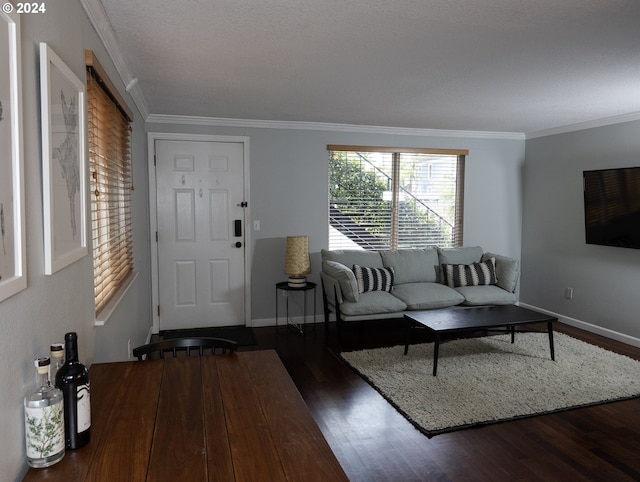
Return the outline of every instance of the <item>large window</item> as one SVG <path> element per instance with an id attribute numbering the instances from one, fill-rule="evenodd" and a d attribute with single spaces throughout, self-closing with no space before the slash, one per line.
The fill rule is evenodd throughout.
<path id="1" fill-rule="evenodd" d="M 428 246 L 453 247 L 462 245 L 463 225 L 464 161 L 467 150 L 412 149 L 329 145 L 329 249 L 363 249 L 367 250 L 386 249 L 419 248 Z"/>
<path id="2" fill-rule="evenodd" d="M 93 54 L 89 50 L 86 54 L 87 72 L 88 139 L 90 162 L 91 202 L 95 300 L 96 313 L 100 312 L 126 283 L 133 271 L 131 210 L 130 205 L 130 195 L 132 189 L 130 151 L 130 123 L 133 117 L 131 112 L 121 99 Z"/>

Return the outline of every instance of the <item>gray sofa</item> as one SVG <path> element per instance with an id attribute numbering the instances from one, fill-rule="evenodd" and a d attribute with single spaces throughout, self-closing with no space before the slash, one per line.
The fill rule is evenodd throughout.
<path id="1" fill-rule="evenodd" d="M 322 250 L 322 267 L 321 276 L 325 322 L 327 328 L 331 313 L 335 314 L 338 330 L 344 322 L 394 318 L 403 318 L 404 311 L 444 308 L 462 304 L 474 306 L 514 304 L 517 300 L 516 292 L 519 276 L 519 261 L 505 256 L 484 252 L 480 246 L 475 247 L 445 248 L 432 247 L 421 249 L 371 251 L 355 250 Z"/>

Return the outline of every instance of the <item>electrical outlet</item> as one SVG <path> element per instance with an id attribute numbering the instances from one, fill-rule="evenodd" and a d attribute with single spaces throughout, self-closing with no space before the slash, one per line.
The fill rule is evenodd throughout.
<path id="1" fill-rule="evenodd" d="M 127 346 L 127 353 L 128 359 L 131 359 L 132 357 L 132 350 L 131 345 L 131 341 L 129 338 Z"/>
<path id="2" fill-rule="evenodd" d="M 573 299 L 573 288 L 569 287 L 566 287 L 565 290 L 565 298 L 569 300 Z"/>

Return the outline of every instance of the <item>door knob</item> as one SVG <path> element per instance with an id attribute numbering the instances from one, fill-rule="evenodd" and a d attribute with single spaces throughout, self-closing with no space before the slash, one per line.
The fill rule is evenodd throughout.
<path id="1" fill-rule="evenodd" d="M 235 243 L 235 247 L 237 248 L 241 248 L 242 247 L 242 243 L 238 241 L 238 242 Z"/>

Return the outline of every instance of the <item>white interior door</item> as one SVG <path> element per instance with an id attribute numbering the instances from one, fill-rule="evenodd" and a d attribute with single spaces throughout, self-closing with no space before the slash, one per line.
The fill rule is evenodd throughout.
<path id="1" fill-rule="evenodd" d="M 183 141 L 155 140 L 157 202 L 159 330 L 183 328 L 240 325 L 245 323 L 245 256 L 244 143 L 238 142 Z"/>

